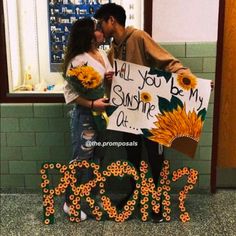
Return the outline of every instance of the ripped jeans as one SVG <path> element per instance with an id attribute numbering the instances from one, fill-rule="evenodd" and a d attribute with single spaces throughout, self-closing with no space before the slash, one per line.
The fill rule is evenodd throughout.
<path id="1" fill-rule="evenodd" d="M 71 129 L 72 149 L 72 156 L 73 160 L 92 160 L 94 156 L 94 151 L 95 147 L 93 146 L 90 147 L 86 146 L 86 142 L 89 141 L 96 141 L 97 135 L 96 127 L 92 116 L 91 111 L 89 108 L 81 107 L 83 106 L 76 105 L 70 113 L 71 117 L 71 126 L 70 124 Z"/>
<path id="2" fill-rule="evenodd" d="M 84 160 L 96 162 L 94 157 L 95 151 L 95 146 L 86 146 L 86 141 L 96 141 L 97 137 L 97 132 L 95 124 L 90 109 L 77 105 L 70 112 L 71 120 L 70 126 L 71 128 L 72 152 L 72 160 L 69 162 Z M 85 168 L 79 168 L 76 174 L 77 180 L 77 186 L 85 183 L 92 179 L 94 175 L 91 169 L 90 169 Z M 67 187 L 65 199 L 68 204 L 70 204 L 70 200 L 69 198 L 71 191 L 71 187 Z"/>

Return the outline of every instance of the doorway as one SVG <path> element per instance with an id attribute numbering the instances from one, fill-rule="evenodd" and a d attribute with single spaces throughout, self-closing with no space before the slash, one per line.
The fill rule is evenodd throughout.
<path id="1" fill-rule="evenodd" d="M 216 188 L 236 188 L 236 121 L 236 76 L 234 73 L 236 66 L 236 11 L 236 0 L 220 0 L 219 22 L 216 71 L 215 94 L 214 117 L 213 145 L 212 150 L 212 177 L 211 188 L 212 192 L 216 192 Z"/>

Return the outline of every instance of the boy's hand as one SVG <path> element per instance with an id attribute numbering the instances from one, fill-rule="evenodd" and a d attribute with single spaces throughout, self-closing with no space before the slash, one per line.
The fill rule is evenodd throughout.
<path id="1" fill-rule="evenodd" d="M 215 82 L 211 81 L 211 91 L 213 91 L 214 87 L 214 83 Z"/>
<path id="2" fill-rule="evenodd" d="M 105 75 L 105 79 L 110 82 L 112 80 L 114 73 L 113 71 L 108 71 L 110 72 L 106 72 Z"/>

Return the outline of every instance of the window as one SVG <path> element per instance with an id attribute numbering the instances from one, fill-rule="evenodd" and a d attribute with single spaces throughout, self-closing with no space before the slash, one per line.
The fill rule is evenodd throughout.
<path id="1" fill-rule="evenodd" d="M 27 0 L 27 5 L 25 0 L 4 0 L 0 2 L 1 20 L 1 37 L 0 42 L 2 59 L 1 68 L 2 86 L 0 87 L 1 91 L 1 98 L 4 102 L 9 101 L 20 102 L 29 101 L 27 102 L 63 101 L 62 91 L 63 85 L 63 79 L 61 75 L 61 63 L 63 60 L 65 47 L 71 24 L 78 18 L 93 15 L 100 5 L 109 2 L 115 2 L 122 5 L 126 9 L 127 17 L 127 25 L 133 25 L 138 28 L 143 28 L 144 23 L 143 18 L 138 16 L 143 15 L 144 5 L 144 0 L 109 1 L 95 0 L 90 1 L 70 0 Z M 145 1 L 146 6 L 153 1 Z"/>

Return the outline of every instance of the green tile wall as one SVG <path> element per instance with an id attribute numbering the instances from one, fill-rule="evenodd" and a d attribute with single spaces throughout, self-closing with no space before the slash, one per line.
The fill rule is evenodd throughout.
<path id="1" fill-rule="evenodd" d="M 1 104 L 1 189 L 13 191 L 20 190 L 25 190 L 40 191 L 40 178 L 39 171 L 44 161 L 50 161 L 66 163 L 70 160 L 71 152 L 70 136 L 68 111 L 72 108 L 63 104 L 56 104 Z M 195 191 L 210 192 L 211 157 L 214 95 L 214 92 L 211 97 L 205 124 L 200 142 L 194 160 L 190 159 L 184 155 L 172 149 L 166 149 L 165 154 L 171 165 L 171 171 L 185 166 L 196 168 L 199 172 L 199 181 L 196 187 Z M 202 78 L 214 80 L 215 76 L 216 43 L 162 43 L 161 45 L 176 57 L 180 59 L 184 65 L 190 68 L 195 75 Z M 125 152 L 124 148 L 110 148 L 107 163 L 125 157 Z M 119 181 L 113 181 L 113 190 L 120 192 L 124 191 Z M 179 190 L 184 184 L 185 180 L 181 180 L 173 185 L 173 189 Z M 110 140 L 120 140 L 120 134 L 110 134 Z M 54 185 L 58 182 L 59 175 L 56 172 L 52 178 Z"/>
<path id="2" fill-rule="evenodd" d="M 214 43 L 187 43 L 186 46 L 186 56 L 189 57 L 215 57 L 216 55 L 216 44 Z"/>

